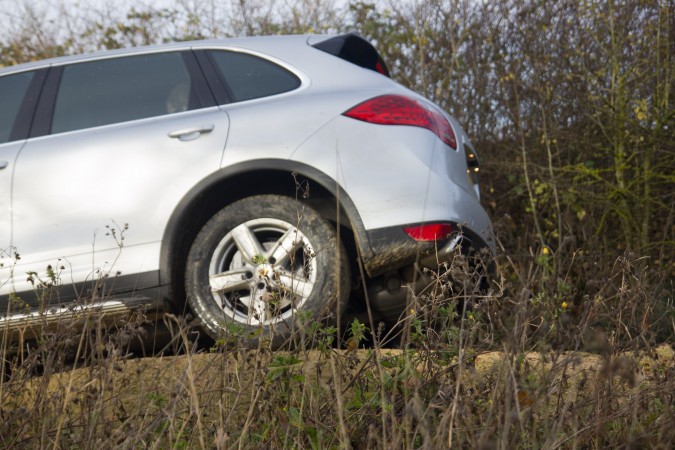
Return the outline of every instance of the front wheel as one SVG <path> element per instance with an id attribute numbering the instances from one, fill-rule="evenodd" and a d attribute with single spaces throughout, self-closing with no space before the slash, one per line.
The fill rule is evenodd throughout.
<path id="1" fill-rule="evenodd" d="M 242 199 L 222 209 L 207 222 L 194 240 L 187 259 L 186 286 L 189 306 L 201 322 L 203 328 L 213 339 L 220 339 L 230 330 L 243 329 L 249 343 L 254 345 L 259 338 L 269 339 L 275 348 L 288 341 L 309 321 L 338 317 L 343 312 L 350 283 L 345 251 L 338 242 L 335 229 L 315 211 L 292 198 L 273 195 L 262 195 Z"/>

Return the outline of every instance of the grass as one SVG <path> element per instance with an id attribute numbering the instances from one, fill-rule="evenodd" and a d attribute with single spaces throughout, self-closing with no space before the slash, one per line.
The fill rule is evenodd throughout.
<path id="1" fill-rule="evenodd" d="M 429 292 L 412 298 L 397 327 L 383 328 L 376 324 L 350 323 L 345 348 L 334 348 L 325 329 L 315 325 L 308 327 L 310 348 L 271 352 L 262 342 L 257 349 L 247 349 L 238 342 L 241 336 L 215 343 L 208 351 L 197 351 L 189 338 L 189 326 L 179 317 L 165 316 L 175 336 L 172 345 L 186 349 L 181 355 L 131 359 L 127 349 L 135 334 L 142 332 L 143 317 L 137 317 L 106 333 L 93 316 L 89 331 L 74 336 L 65 326 L 23 352 L 4 353 L 5 366 L 0 391 L 0 448 L 17 448 L 583 448 L 672 448 L 675 443 L 675 357 L 672 346 L 674 308 L 667 284 L 637 260 L 624 255 L 605 267 L 601 284 L 580 275 L 572 257 L 547 253 L 516 261 L 506 258 L 499 263 L 498 277 L 487 297 L 474 293 L 459 260 L 443 269 Z M 458 315 L 458 300 L 472 307 Z"/>

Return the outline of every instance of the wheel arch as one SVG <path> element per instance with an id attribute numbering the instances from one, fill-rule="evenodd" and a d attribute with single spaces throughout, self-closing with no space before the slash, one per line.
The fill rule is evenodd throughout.
<path id="1" fill-rule="evenodd" d="M 342 188 L 328 175 L 311 166 L 289 160 L 267 159 L 244 162 L 219 170 L 203 180 L 182 198 L 169 219 L 162 238 L 159 279 L 160 285 L 169 286 L 171 299 L 178 308 L 184 306 L 184 283 L 185 261 L 192 242 L 201 228 L 211 217 L 225 206 L 243 198 L 255 195 L 274 194 L 298 198 L 317 210 L 324 218 L 335 224 L 340 223 L 341 237 L 354 242 L 346 245 L 351 260 L 355 261 L 357 251 L 364 257 L 369 257 L 372 252 L 365 229 L 354 203 Z"/>

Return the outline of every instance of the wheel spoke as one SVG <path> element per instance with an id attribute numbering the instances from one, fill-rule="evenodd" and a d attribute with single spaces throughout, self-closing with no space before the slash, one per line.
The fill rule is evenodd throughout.
<path id="1" fill-rule="evenodd" d="M 209 283 L 212 291 L 219 292 L 231 292 L 246 289 L 250 289 L 251 282 L 248 275 L 250 274 L 249 269 L 241 268 L 209 276 Z"/>
<path id="2" fill-rule="evenodd" d="M 285 310 L 287 307 L 293 305 L 292 296 L 289 292 L 289 294 L 281 296 L 279 301 L 277 305 L 278 310 Z"/>
<path id="3" fill-rule="evenodd" d="M 233 229 L 231 233 L 237 247 L 242 254 L 242 258 L 245 264 L 253 261 L 255 257 L 265 255 L 265 252 L 257 239 L 250 229 L 244 224 L 242 224 Z"/>
<path id="4" fill-rule="evenodd" d="M 256 298 L 252 296 L 251 301 L 252 305 L 249 305 L 249 313 L 251 318 L 255 318 L 261 323 L 266 322 L 267 318 L 267 310 L 268 306 L 266 302 L 260 298 Z"/>
<path id="5" fill-rule="evenodd" d="M 295 276 L 292 276 L 285 273 L 279 273 L 278 278 L 279 282 L 287 289 L 288 289 L 296 295 L 304 299 L 309 296 L 313 288 L 314 284 L 308 281 L 305 281 Z"/>
<path id="6" fill-rule="evenodd" d="M 285 232 L 282 236 L 266 254 L 266 261 L 274 261 L 274 265 L 283 265 L 299 244 L 300 242 L 296 228 L 291 228 Z"/>
<path id="7" fill-rule="evenodd" d="M 242 296 L 237 298 L 237 301 L 242 304 L 248 309 L 250 310 L 253 296 L 251 295 L 247 296 Z"/>

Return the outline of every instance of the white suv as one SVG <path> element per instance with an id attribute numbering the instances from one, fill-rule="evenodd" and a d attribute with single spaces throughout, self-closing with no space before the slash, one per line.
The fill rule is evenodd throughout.
<path id="1" fill-rule="evenodd" d="M 232 323 L 282 341 L 290 335 L 298 316 L 319 318 L 325 311 L 341 314 L 362 267 L 376 310 L 400 309 L 406 290 L 406 271 L 417 263 L 433 267 L 458 248 L 494 249 L 490 220 L 479 203 L 477 155 L 460 125 L 436 105 L 391 80 L 384 62 L 372 45 L 355 34 L 258 37 L 180 43 L 52 59 L 0 69 L 0 311 L 0 327 L 20 327 L 47 315 L 57 320 L 79 308 L 96 307 L 113 314 L 140 305 L 154 308 L 168 298 L 175 309 L 187 305 L 209 335 L 218 338 Z"/>

